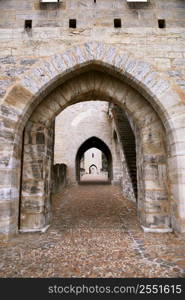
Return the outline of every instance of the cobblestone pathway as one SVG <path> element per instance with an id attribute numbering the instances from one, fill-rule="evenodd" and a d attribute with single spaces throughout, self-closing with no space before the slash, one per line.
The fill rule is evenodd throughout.
<path id="1" fill-rule="evenodd" d="M 96 174 L 95 175 L 93 174 L 86 174 L 81 177 L 81 182 L 91 182 L 95 181 L 93 182 L 99 182 L 97 181 L 102 182 L 107 182 L 108 180 L 108 176 L 107 176 L 103 174 L 98 174 L 100 175 Z"/>
<path id="2" fill-rule="evenodd" d="M 135 208 L 134 204 L 128 202 L 122 198 L 120 188 L 115 186 L 105 185 L 91 186 L 85 185 L 65 189 L 63 193 L 56 195 L 54 201 L 54 217 L 53 224 L 45 234 L 21 234 L 15 238 L 8 242 L 0 244 L 0 277 L 123 277 L 185 277 L 185 235 L 177 235 L 172 233 L 164 234 L 159 234 L 143 233 L 137 221 Z"/>

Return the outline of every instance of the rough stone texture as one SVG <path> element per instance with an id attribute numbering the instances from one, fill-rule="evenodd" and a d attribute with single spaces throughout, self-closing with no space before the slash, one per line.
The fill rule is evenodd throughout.
<path id="1" fill-rule="evenodd" d="M 20 220 L 20 230 L 24 231 L 37 230 L 42 229 L 50 224 L 51 218 L 51 202 L 52 182 L 51 171 L 52 173 L 53 153 L 53 127 L 49 128 L 49 129 L 39 124 L 33 124 L 29 121 L 25 129 L 24 138 L 24 151 L 22 171 L 22 184 L 21 197 Z"/>
<path id="2" fill-rule="evenodd" d="M 68 184 L 72 183 L 76 183 L 76 158 L 77 152 L 80 146 L 88 139 L 94 136 L 102 140 L 109 148 L 112 154 L 113 166 L 113 179 L 114 183 L 120 183 L 120 178 L 123 177 L 123 173 L 120 160 L 115 151 L 115 145 L 114 141 L 112 137 L 112 125 L 109 118 L 108 113 L 109 105 L 107 102 L 93 101 L 88 101 L 86 102 L 79 103 L 71 106 L 66 109 L 56 117 L 55 126 L 55 148 L 54 159 L 55 163 L 63 163 L 67 165 L 67 180 Z"/>
<path id="3" fill-rule="evenodd" d="M 5 0 L 1 0 L 0 7 L 0 27 L 1 33 L 0 37 L 1 41 L 0 45 L 1 79 L 2 79 L 1 94 L 3 96 L 7 87 L 11 85 L 11 81 L 15 81 L 18 76 L 27 70 L 37 62 L 40 58 L 50 56 L 56 53 L 62 52 L 71 46 L 82 42 L 97 41 L 110 42 L 114 45 L 117 45 L 123 52 L 128 51 L 132 52 L 136 57 L 155 65 L 160 70 L 170 76 L 179 85 L 184 89 L 185 87 L 185 73 L 184 68 L 185 62 L 184 39 L 184 29 L 185 25 L 184 16 L 184 12 L 185 6 L 183 1 L 171 0 L 150 0 L 149 3 L 141 7 L 138 5 L 131 7 L 123 0 L 102 0 L 94 4 L 92 0 L 84 0 L 80 1 L 72 0 L 64 0 L 60 5 L 52 4 L 40 4 L 38 0 L 31 0 L 26 4 L 24 0 Z M 25 19 L 33 19 L 33 28 L 30 33 L 24 30 L 24 23 Z M 68 25 L 70 18 L 77 18 L 77 29 L 70 29 Z M 113 23 L 114 18 L 121 18 L 122 22 L 122 28 L 114 28 Z M 162 18 L 166 19 L 166 29 L 159 29 L 157 20 Z"/>
<path id="4" fill-rule="evenodd" d="M 123 173 L 124 175 L 121 182 L 124 197 L 129 200 L 133 201 L 137 201 L 137 179 L 136 146 L 136 140 L 135 136 L 128 119 L 123 110 L 118 107 L 114 105 L 111 105 L 111 112 L 113 123 L 113 136 L 115 141 L 116 149 L 119 154 L 123 168 Z"/>
<path id="5" fill-rule="evenodd" d="M 171 224 L 171 216 L 170 207 L 169 197 L 172 192 L 166 188 L 168 183 L 166 152 L 164 129 L 156 113 L 143 97 L 133 89 L 126 84 L 108 75 L 99 74 L 98 72 L 88 72 L 77 77 L 60 86 L 56 92 L 50 94 L 45 101 L 40 104 L 31 118 L 32 122 L 49 125 L 51 121 L 58 112 L 58 106 L 52 104 L 56 102 L 60 103 L 61 99 L 66 98 L 69 104 L 83 99 L 89 100 L 101 97 L 108 100 L 113 97 L 115 102 L 120 104 L 127 113 L 129 118 L 134 125 L 133 129 L 136 139 L 138 191 L 138 215 L 143 226 L 153 228 L 160 229 L 168 228 Z M 65 107 L 66 103 L 62 105 Z M 59 98 L 59 92 L 61 96 Z"/>
<path id="6" fill-rule="evenodd" d="M 126 99 L 125 111 L 129 104 L 128 114 L 137 134 L 136 118 L 146 135 L 139 134 L 140 138 L 146 139 L 145 147 L 138 146 L 138 157 L 144 152 L 143 159 L 138 162 L 140 189 L 147 191 L 146 196 L 150 198 L 150 190 L 156 189 L 155 199 L 168 199 L 172 211 L 171 222 L 173 228 L 181 232 L 185 231 L 185 170 L 184 135 L 185 108 L 184 81 L 185 75 L 184 28 L 185 22 L 184 17 L 185 1 L 169 0 L 151 0 L 148 5 L 129 7 L 125 1 L 119 0 L 103 0 L 95 4 L 91 1 L 65 1 L 59 5 L 49 5 L 41 6 L 37 0 L 23 1 L 25 0 L 0 0 L 0 93 L 1 97 L 0 124 L 1 131 L 0 138 L 1 143 L 0 148 L 0 180 L 1 194 L 0 205 L 4 208 L 5 203 L 10 207 L 9 202 L 14 203 L 14 210 L 9 209 L 5 216 L 1 218 L 0 227 L 0 235 L 11 235 L 17 232 L 17 225 L 19 204 L 22 131 L 33 112 L 45 97 L 45 106 L 42 111 L 36 110 L 34 115 L 40 118 L 41 124 L 47 114 L 49 123 L 53 117 L 70 103 L 70 96 L 74 86 L 67 86 L 62 96 L 59 89 L 55 96 L 55 100 L 51 101 L 47 97 L 49 93 L 66 80 L 88 70 L 96 69 L 109 74 L 126 82 L 138 91 L 154 109 L 161 124 L 153 129 L 148 127 L 145 133 L 144 128 L 153 122 L 153 118 L 149 113 L 147 118 L 142 124 L 142 118 L 146 115 L 146 111 L 132 103 L 132 97 L 125 97 L 121 91 L 118 84 L 109 83 L 109 95 L 104 93 L 105 83 L 93 82 L 92 77 L 87 78 L 86 84 L 94 88 L 98 95 L 90 94 L 96 99 L 101 96 L 121 106 Z M 155 218 L 148 216 L 146 222 L 150 224 L 167 225 L 168 221 L 166 204 L 161 206 L 163 215 Z M 86 87 L 78 85 L 77 80 L 73 102 L 82 101 Z M 24 22 L 25 18 L 33 20 L 33 29 L 29 31 L 24 30 Z M 118 17 L 122 18 L 122 29 L 113 28 L 113 19 Z M 157 28 L 157 18 L 166 18 L 166 29 Z M 68 28 L 69 18 L 77 18 L 77 29 Z M 146 207 L 139 206 L 143 212 L 154 210 L 154 206 L 150 207 L 147 202 Z M 156 153 L 154 160 L 150 150 L 157 151 L 162 143 L 162 153 Z M 161 182 L 165 182 L 168 191 L 161 190 Z M 168 159 L 168 174 L 166 182 L 166 155 Z M 135 121 L 131 120 L 132 113 Z M 155 213 L 159 210 L 155 206 Z"/>
<path id="7" fill-rule="evenodd" d="M 54 164 L 53 169 L 53 180 L 52 193 L 54 194 L 58 193 L 62 191 L 66 185 L 66 169 L 67 169 L 65 164 Z"/>
<path id="8" fill-rule="evenodd" d="M 74 277 L 123 278 L 154 278 L 184 278 L 185 274 L 185 262 L 184 251 L 185 235 L 172 233 L 163 234 L 157 233 L 144 233 L 140 226 L 137 217 L 135 205 L 122 197 L 122 193 L 119 186 L 101 185 L 95 188 L 92 186 L 77 186 L 68 188 L 64 191 L 53 198 L 53 221 L 52 225 L 45 234 L 21 234 L 10 241 L 5 243 L 0 243 L 1 266 L 0 273 L 0 277 L 59 277 L 70 278 Z"/>

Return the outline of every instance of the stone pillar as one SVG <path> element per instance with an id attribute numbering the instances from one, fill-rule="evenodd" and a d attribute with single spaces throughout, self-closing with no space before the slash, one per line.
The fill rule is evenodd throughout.
<path id="1" fill-rule="evenodd" d="M 22 142 L 21 141 L 21 137 L 15 135 L 15 131 L 18 111 L 12 108 L 8 108 L 4 106 L 1 106 L 0 111 L 0 240 L 9 238 L 13 236 L 17 233 L 18 229 L 18 220 L 19 198 L 20 169 L 20 158 Z"/>
<path id="2" fill-rule="evenodd" d="M 20 232 L 45 231 L 48 227 L 51 221 L 51 204 L 52 182 L 51 178 L 52 174 L 53 154 L 53 147 L 54 141 L 53 137 L 54 133 L 54 129 L 52 125 L 52 127 L 48 128 L 43 125 L 30 122 L 29 121 L 25 129 L 24 138 L 23 164 L 22 171 L 21 201 L 20 208 Z"/>
<path id="3" fill-rule="evenodd" d="M 151 128 L 145 129 L 143 133 L 139 133 L 144 136 L 137 139 L 138 143 L 137 148 L 138 149 L 137 154 L 138 180 L 138 213 L 142 227 L 145 232 L 168 232 L 172 231 L 171 226 L 170 201 L 168 187 L 169 185 L 167 173 L 167 155 L 164 148 L 161 137 L 159 141 L 158 135 L 162 132 L 162 128 L 155 128 L 154 123 Z M 143 140 L 142 144 L 139 142 Z"/>

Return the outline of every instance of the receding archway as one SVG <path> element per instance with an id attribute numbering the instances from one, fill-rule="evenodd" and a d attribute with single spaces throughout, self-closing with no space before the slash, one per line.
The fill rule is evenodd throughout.
<path id="1" fill-rule="evenodd" d="M 89 168 L 89 174 L 97 174 L 98 173 L 98 169 L 96 165 L 94 164 L 92 164 Z"/>
<path id="2" fill-rule="evenodd" d="M 145 62 L 136 60 L 132 55 L 108 44 L 100 43 L 88 43 L 78 46 L 76 46 L 62 54 L 58 54 L 46 61 L 43 61 L 33 68 L 27 73 L 22 75 L 13 87 L 8 90 L 2 102 L 1 108 L 2 116 L 1 122 L 4 133 L 1 148 L 3 153 L 2 158 L 1 171 L 3 175 L 2 188 L 1 206 L 6 207 L 7 213 L 3 218 L 0 229 L 1 234 L 7 236 L 17 232 L 20 182 L 20 175 L 21 157 L 22 132 L 28 120 L 33 112 L 44 99 L 45 105 L 45 111 L 40 115 L 42 124 L 42 116 L 47 110 L 48 119 L 55 114 L 57 110 L 61 110 L 72 102 L 80 101 L 79 95 L 84 96 L 82 91 L 84 86 L 69 87 L 73 94 L 73 100 L 71 100 L 70 92 L 66 90 L 65 95 L 65 99 L 60 93 L 55 95 L 57 97 L 52 102 L 53 109 L 46 98 L 56 87 L 81 73 L 81 74 L 88 70 L 100 70 L 123 82 L 127 83 L 140 93 L 157 113 L 158 118 L 164 127 L 161 131 L 163 136 L 165 130 L 165 137 L 167 144 L 168 153 L 161 156 L 165 159 L 159 161 L 164 164 L 168 154 L 168 162 L 169 178 L 166 186 L 170 195 L 168 198 L 171 202 L 171 219 L 172 227 L 179 231 L 185 231 L 185 204 L 184 192 L 185 188 L 184 180 L 185 156 L 183 135 L 184 137 L 184 125 L 185 113 L 184 96 L 180 88 L 174 85 L 167 76 L 162 76 L 151 66 Z M 88 85 L 91 92 L 91 99 L 103 98 L 107 99 L 127 108 L 127 105 L 131 99 L 126 103 L 124 94 L 117 91 L 117 85 L 111 84 L 109 93 L 102 93 L 104 80 L 96 86 L 96 82 L 92 80 Z M 127 111 L 130 111 L 129 118 L 141 121 L 146 112 L 138 110 L 138 115 L 130 107 Z M 147 220 L 143 221 L 145 225 L 152 224 L 152 216 Z M 169 214 L 168 205 L 163 205 L 164 213 Z M 145 211 L 150 208 L 145 204 L 140 211 Z M 153 195 L 148 191 L 146 194 L 149 200 Z M 148 161 L 148 156 L 146 155 L 143 161 L 144 163 Z M 155 168 L 151 169 L 149 167 L 148 172 L 153 172 Z M 43 124 L 40 128 L 46 133 Z M 141 189 L 145 190 L 145 185 L 141 185 Z M 59 95 L 62 101 L 56 100 Z M 147 124 L 140 122 L 141 127 Z M 165 193 L 161 199 L 166 199 Z M 156 205 L 156 215 L 159 208 Z M 156 199 L 161 197 L 156 194 Z M 151 118 L 148 119 L 151 124 Z M 158 190 L 159 194 L 162 192 Z"/>
<path id="3" fill-rule="evenodd" d="M 62 109 L 71 104 L 86 100 L 106 100 L 114 103 L 124 109 L 133 128 L 136 139 L 138 189 L 138 216 L 143 227 L 152 230 L 161 229 L 159 230 L 168 231 L 171 224 L 169 193 L 167 186 L 168 179 L 167 168 L 166 139 L 164 127 L 156 113 L 143 97 L 132 88 L 123 82 L 116 78 L 103 72 L 93 70 L 79 75 L 69 80 L 55 90 L 40 104 L 32 115 L 25 129 L 25 144 L 27 155 L 25 158 L 23 166 L 23 186 L 21 202 L 22 203 L 21 222 L 23 230 L 30 227 L 32 223 L 36 228 L 45 227 L 49 224 L 51 207 L 50 187 L 51 177 L 50 167 L 52 160 L 52 125 L 55 117 Z M 34 188 L 35 182 L 39 190 L 36 189 L 35 197 L 38 192 L 39 201 L 35 202 L 32 196 L 30 198 L 30 186 Z M 42 151 L 36 144 L 38 140 L 42 145 Z M 37 139 L 38 133 L 39 136 L 44 135 L 43 139 Z M 34 170 L 39 169 L 35 176 Z M 37 148 L 35 150 L 33 156 L 33 148 Z M 39 160 L 42 155 L 43 159 Z"/>
<path id="4" fill-rule="evenodd" d="M 112 169 L 112 157 L 111 152 L 107 145 L 100 139 L 97 137 L 91 137 L 82 144 L 79 148 L 76 155 L 76 177 L 78 184 L 80 181 L 80 162 L 81 158 L 85 152 L 91 148 L 96 148 L 103 152 L 105 155 L 107 159 L 108 163 L 108 181 L 111 182 L 113 174 Z"/>

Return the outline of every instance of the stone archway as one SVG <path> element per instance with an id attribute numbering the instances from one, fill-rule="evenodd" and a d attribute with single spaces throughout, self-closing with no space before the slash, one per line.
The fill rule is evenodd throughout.
<path id="1" fill-rule="evenodd" d="M 138 187 L 138 215 L 142 226 L 148 230 L 152 230 L 169 231 L 171 224 L 169 193 L 167 184 L 168 180 L 167 171 L 167 159 L 165 135 L 165 130 L 159 118 L 153 109 L 142 96 L 126 84 L 113 76 L 105 74 L 99 71 L 92 70 L 76 76 L 62 84 L 43 100 L 33 113 L 27 124 L 25 131 L 25 151 L 26 155 L 23 164 L 23 174 L 21 207 L 21 230 L 26 231 L 42 230 L 50 224 L 51 214 L 51 201 L 50 192 L 52 153 L 51 149 L 52 133 L 51 128 L 55 117 L 61 110 L 67 106 L 84 100 L 106 100 L 115 103 L 121 107 L 127 114 L 134 131 L 136 139 L 137 161 Z M 35 191 L 33 198 L 30 193 L 30 189 Z M 40 200 L 35 201 L 35 197 Z M 39 149 L 42 144 L 42 150 Z"/>
<path id="2" fill-rule="evenodd" d="M 171 220 L 173 228 L 181 232 L 185 231 L 185 198 L 184 193 L 185 187 L 184 180 L 185 172 L 184 174 L 185 163 L 184 142 L 185 130 L 183 126 L 185 118 L 185 113 L 184 96 L 180 88 L 174 85 L 168 78 L 161 75 L 151 66 L 144 62 L 135 60 L 133 56 L 126 52 L 122 53 L 119 49 L 107 44 L 99 43 L 88 43 L 86 44 L 74 47 L 62 54 L 56 55 L 32 68 L 28 73 L 22 75 L 15 85 L 6 94 L 1 104 L 1 126 L 2 130 L 1 157 L 1 172 L 2 176 L 1 187 L 1 208 L 4 212 L 1 218 L 0 231 L 3 236 L 9 236 L 17 232 L 19 200 L 20 180 L 21 151 L 21 142 L 23 129 L 34 110 L 49 93 L 67 80 L 74 77 L 79 74 L 91 69 L 101 70 L 110 74 L 115 78 L 125 82 L 136 89 L 139 93 L 145 97 L 157 113 L 164 126 L 166 131 L 165 135 L 167 141 L 169 180 L 167 185 L 171 191 L 170 197 L 173 214 Z M 112 84 L 111 92 L 108 97 L 116 100 L 118 104 L 122 103 L 124 98 L 116 90 Z M 55 108 L 60 110 L 69 104 L 67 94 L 67 98 L 63 99 L 63 103 L 57 104 L 57 101 L 53 102 Z M 96 97 L 95 93 L 92 93 L 92 97 Z M 51 108 L 47 111 L 51 112 Z"/>
<path id="3" fill-rule="evenodd" d="M 102 151 L 105 155 L 107 159 L 108 163 L 108 181 L 111 182 L 113 176 L 112 163 L 112 156 L 111 152 L 109 148 L 102 140 L 97 137 L 92 137 L 88 139 L 79 147 L 79 148 L 76 155 L 76 174 L 77 182 L 81 181 L 80 180 L 80 160 L 82 156 L 85 152 L 91 148 L 96 148 Z"/>
<path id="4" fill-rule="evenodd" d="M 97 174 L 98 170 L 97 172 L 97 166 L 94 164 L 92 164 L 89 168 L 89 174 Z"/>

